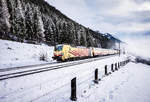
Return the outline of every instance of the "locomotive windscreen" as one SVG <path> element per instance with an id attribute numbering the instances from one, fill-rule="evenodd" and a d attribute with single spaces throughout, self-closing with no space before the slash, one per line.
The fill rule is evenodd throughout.
<path id="1" fill-rule="evenodd" d="M 61 51 L 63 47 L 62 45 L 58 45 L 60 46 L 55 46 L 55 51 Z"/>

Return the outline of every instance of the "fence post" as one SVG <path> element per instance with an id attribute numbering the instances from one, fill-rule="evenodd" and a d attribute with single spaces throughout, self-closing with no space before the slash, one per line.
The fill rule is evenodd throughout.
<path id="1" fill-rule="evenodd" d="M 105 75 L 108 75 L 107 70 L 107 65 L 105 65 Z"/>
<path id="2" fill-rule="evenodd" d="M 120 65 L 118 61 L 118 70 L 120 67 Z"/>
<path id="3" fill-rule="evenodd" d="M 76 77 L 72 79 L 71 82 L 71 99 L 72 101 L 76 101 L 77 100 L 76 93 Z"/>
<path id="4" fill-rule="evenodd" d="M 115 70 L 118 70 L 117 65 L 117 63 L 115 63 Z"/>
<path id="5" fill-rule="evenodd" d="M 98 69 L 95 69 L 95 77 L 94 81 L 97 85 L 98 83 Z"/>
<path id="6" fill-rule="evenodd" d="M 112 63 L 111 66 L 111 71 L 114 72 L 113 65 Z"/>

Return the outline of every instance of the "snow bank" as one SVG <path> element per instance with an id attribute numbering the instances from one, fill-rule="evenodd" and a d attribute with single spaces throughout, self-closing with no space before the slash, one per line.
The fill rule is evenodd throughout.
<path id="1" fill-rule="evenodd" d="M 17 66 L 30 65 L 44 63 L 46 63 L 46 61 L 41 61 L 39 60 L 41 55 L 43 54 L 47 56 L 47 61 L 50 62 L 52 61 L 52 57 L 51 59 L 53 52 L 53 47 L 50 47 L 46 45 L 38 45 L 23 43 L 16 42 L 5 40 L 0 40 L 0 68 L 15 67 Z"/>
<path id="2" fill-rule="evenodd" d="M 78 96 L 78 102 L 150 102 L 150 87 L 149 89 L 150 81 L 150 76 L 149 78 L 150 70 L 150 66 L 149 66 L 142 64 L 128 63 L 130 64 L 128 64 L 120 69 L 120 70 L 114 73 L 109 76 L 104 78 L 101 80 L 99 85 L 92 85 L 88 90 L 89 95 L 87 97 L 85 96 Z"/>
<path id="3" fill-rule="evenodd" d="M 71 82 L 70 82 L 72 78 L 77 77 L 77 102 L 150 102 L 150 76 L 149 78 L 150 72 L 150 66 L 142 64 L 134 63 L 130 62 L 125 66 L 106 77 L 104 77 L 104 65 L 108 65 L 109 72 L 111 72 L 110 68 L 111 64 L 117 63 L 123 61 L 127 59 L 127 55 L 122 55 L 119 57 L 117 56 L 96 61 L 78 65 L 64 68 L 56 70 L 44 72 L 36 74 L 19 77 L 0 81 L 0 102 L 31 102 L 29 101 L 36 102 L 72 102 L 70 99 L 71 86 Z M 18 65 L 16 63 L 20 64 L 30 62 L 29 64 L 33 64 L 32 62 L 36 62 L 45 63 L 38 60 L 41 52 L 47 52 L 49 57 L 51 54 L 49 52 L 53 51 L 53 47 L 49 47 L 45 45 L 36 45 L 14 42 L 4 40 L 0 40 L 1 47 L 0 54 L 0 65 L 6 67 L 7 62 L 12 65 L 7 65 L 8 66 Z M 99 77 L 101 80 L 98 85 L 93 83 L 94 77 L 94 72 L 98 67 L 99 73 Z M 51 57 L 49 59 L 50 62 L 52 60 Z M 18 57 L 18 60 L 14 59 Z"/>
<path id="4" fill-rule="evenodd" d="M 104 66 L 108 64 L 108 70 L 110 73 L 110 64 L 126 60 L 126 56 L 120 56 L 122 57 L 116 56 L 114 56 L 109 58 L 103 59 L 96 61 L 78 65 L 68 67 L 60 69 L 54 70 L 26 76 L 15 78 L 10 79 L 1 81 L 0 92 L 0 100 L 4 102 L 31 102 L 29 101 L 36 102 L 67 102 L 72 100 L 70 100 L 71 80 L 75 77 L 77 77 L 77 92 L 78 102 L 83 102 L 80 100 L 84 100 L 82 101 L 85 102 L 84 99 L 88 99 L 86 98 L 90 96 L 95 92 L 89 90 L 94 89 L 95 85 L 93 82 L 94 78 L 94 73 L 95 69 L 99 68 L 99 78 L 100 78 L 104 77 Z M 91 102 L 96 102 L 94 101 L 88 101 Z"/>

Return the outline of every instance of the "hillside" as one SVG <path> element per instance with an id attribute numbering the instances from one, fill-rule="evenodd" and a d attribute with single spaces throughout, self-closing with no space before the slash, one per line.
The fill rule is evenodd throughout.
<path id="1" fill-rule="evenodd" d="M 97 47 L 110 48 L 115 46 L 115 42 L 117 42 L 117 39 L 110 39 L 98 32 L 94 31 L 79 24 L 69 18 L 63 14 L 58 10 L 43 0 L 0 0 L 0 28 L 0 39 L 12 40 L 20 42 L 33 43 L 37 44 L 40 43 L 46 43 L 50 45 L 60 44 L 65 43 L 77 46 L 88 46 L 86 47 L 92 46 Z"/>
<path id="2" fill-rule="evenodd" d="M 13 41 L 3 40 L 0 39 L 0 50 L 1 48 L 0 53 L 0 70 L 4 68 L 12 68 L 21 66 L 30 65 L 40 64 L 47 63 L 53 63 L 53 62 L 55 63 L 56 62 L 52 59 L 54 47 L 52 46 L 48 46 L 44 44 L 40 45 L 30 44 L 26 43 L 22 43 Z M 43 56 L 45 56 L 44 58 L 43 60 Z"/>

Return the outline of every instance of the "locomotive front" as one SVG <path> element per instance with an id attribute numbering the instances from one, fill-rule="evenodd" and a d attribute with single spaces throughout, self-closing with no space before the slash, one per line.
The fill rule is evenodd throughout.
<path id="1" fill-rule="evenodd" d="M 54 56 L 52 57 L 55 61 L 56 58 L 57 61 L 61 61 L 62 59 L 63 54 L 64 56 L 63 51 L 63 45 L 56 45 L 54 49 Z"/>

